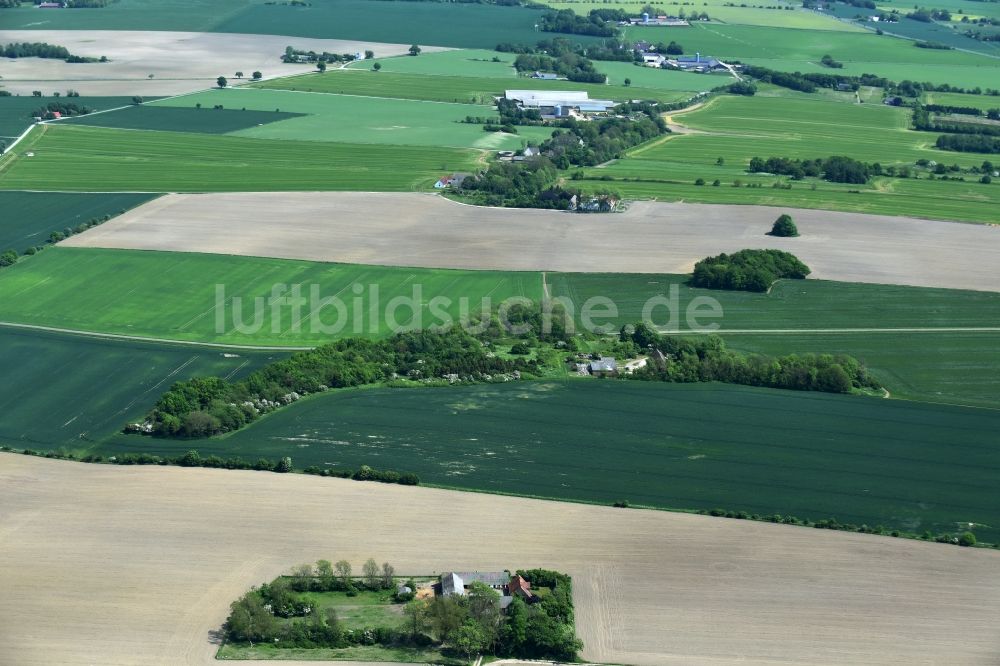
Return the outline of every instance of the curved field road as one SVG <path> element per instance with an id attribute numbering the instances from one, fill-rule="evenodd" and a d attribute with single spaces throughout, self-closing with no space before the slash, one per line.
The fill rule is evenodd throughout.
<path id="1" fill-rule="evenodd" d="M 488 208 L 460 204 L 436 195 L 408 193 L 304 193 L 170 194 L 150 202 L 100 226 L 64 241 L 66 246 L 185 251 L 409 267 L 579 272 L 686 273 L 701 257 L 748 248 L 774 248 L 793 252 L 813 269 L 812 278 L 845 281 L 993 291 L 1000 291 L 1000 227 L 840 212 L 755 206 L 637 202 L 621 214 L 587 215 L 558 211 Z M 765 235 L 781 213 L 791 213 L 802 235 L 797 238 L 777 238 Z"/>
<path id="2" fill-rule="evenodd" d="M 668 512 L 635 510 L 266 472 L 93 465 L 0 452 L 0 662 L 22 666 L 87 666 L 95 664 L 178 666 L 215 664 L 215 638 L 231 602 L 246 590 L 302 562 L 344 558 L 358 565 L 368 557 L 391 562 L 401 575 L 536 566 L 559 569 L 573 576 L 578 631 L 587 661 L 641 666 L 767 664 L 991 664 L 1000 652 L 1000 552 L 860 534 Z M 524 538 L 505 538 L 496 527 L 502 524 L 522 525 Z"/>

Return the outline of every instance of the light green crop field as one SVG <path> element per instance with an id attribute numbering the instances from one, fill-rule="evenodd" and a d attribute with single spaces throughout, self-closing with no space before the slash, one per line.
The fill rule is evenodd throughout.
<path id="1" fill-rule="evenodd" d="M 524 296 L 536 301 L 541 298 L 541 279 L 538 273 L 392 268 L 203 254 L 64 248 L 58 246 L 0 272 L 0 289 L 4 320 L 62 328 L 191 341 L 256 345 L 312 346 L 350 335 L 382 336 L 389 333 L 394 324 L 423 328 L 440 323 L 446 314 L 456 321 L 483 312 L 483 299 L 490 299 L 493 308 L 509 296 Z M 273 307 L 270 299 L 274 285 L 299 285 L 305 303 L 296 310 L 290 304 Z M 343 303 L 343 311 L 324 299 L 336 297 Z M 449 304 L 432 300 L 438 295 L 452 299 Z M 412 299 L 413 307 L 399 300 L 404 297 Z M 459 299 L 469 299 L 464 307 Z"/>
<path id="2" fill-rule="evenodd" d="M 675 28 L 627 28 L 628 39 L 644 39 L 652 42 L 678 40 L 689 54 L 696 51 L 725 60 L 737 60 L 782 71 L 834 71 L 820 65 L 821 56 L 829 54 L 845 65 L 834 73 L 854 75 L 870 73 L 896 80 L 910 79 L 966 87 L 995 87 L 1000 71 L 1000 60 L 958 50 L 946 51 L 915 48 L 912 41 L 877 35 L 871 31 L 853 32 L 826 30 L 789 30 L 778 27 L 709 24 L 694 24 L 679 38 Z"/>
<path id="3" fill-rule="evenodd" d="M 1000 96 L 992 96 L 936 92 L 928 92 L 923 95 L 924 103 L 978 108 L 984 111 L 992 109 L 1000 109 Z"/>
<path id="4" fill-rule="evenodd" d="M 856 32 L 862 29 L 818 13 L 803 10 L 799 4 L 787 4 L 783 2 L 768 2 L 766 7 L 756 7 L 749 3 L 740 3 L 740 7 L 733 3 L 721 0 L 692 2 L 687 6 L 678 6 L 674 4 L 658 5 L 672 15 L 678 15 L 682 10 L 687 14 L 706 12 L 714 22 L 742 25 L 777 26 L 784 28 L 851 31 Z M 586 15 L 593 9 L 620 9 L 630 12 L 631 16 L 639 17 L 642 13 L 642 8 L 649 3 L 637 2 L 600 2 L 592 0 L 544 0 L 544 4 L 558 10 L 573 9 L 577 14 Z M 684 27 L 672 28 L 681 38 L 684 34 Z"/>
<path id="5" fill-rule="evenodd" d="M 430 389 L 378 389 L 335 392 L 309 397 L 231 436 L 197 442 L 200 453 L 245 458 L 291 456 L 295 465 L 357 469 L 360 465 L 417 472 L 424 484 L 609 504 L 621 500 L 652 507 L 708 510 L 716 507 L 817 520 L 834 517 L 841 521 L 915 532 L 957 532 L 972 522 L 981 541 L 1000 539 L 1000 496 L 995 491 L 1000 455 L 996 442 L 1000 411 L 851 396 L 774 390 L 712 384 L 686 385 L 587 379 Z M 180 454 L 193 444 L 120 436 L 100 449 L 104 452 L 137 451 Z"/>
<path id="6" fill-rule="evenodd" d="M 691 92 L 661 88 L 600 84 L 584 84 L 566 81 L 547 81 L 522 77 L 508 80 L 495 77 L 470 77 L 416 74 L 402 74 L 389 71 L 349 70 L 330 70 L 325 73 L 278 79 L 252 85 L 259 88 L 358 95 L 472 104 L 492 104 L 495 97 L 502 96 L 507 89 L 575 91 L 587 91 L 591 99 L 609 99 L 617 101 L 643 99 L 674 102 L 690 98 Z M 665 81 L 684 81 L 683 87 L 688 87 L 687 81 L 710 87 L 723 84 L 720 78 L 688 74 L 663 72 Z"/>
<path id="7" fill-rule="evenodd" d="M 129 421 L 142 417 L 173 382 L 197 376 L 211 375 L 238 378 L 283 354 L 239 351 L 226 356 L 222 350 L 126 341 L 113 341 L 0 327 L 0 364 L 4 369 L 4 380 L 0 385 L 0 444 L 18 448 L 77 450 L 116 433 Z"/>
<path id="8" fill-rule="evenodd" d="M 250 138 L 384 144 L 404 146 L 431 146 L 490 149 L 516 149 L 522 147 L 522 138 L 516 135 L 494 132 L 485 132 L 480 124 L 460 123 L 467 117 L 499 118 L 494 107 L 421 101 L 244 88 L 211 91 L 165 100 L 160 107 L 213 107 L 221 103 L 226 109 L 248 109 L 253 111 L 280 110 L 304 115 L 236 130 L 229 134 Z M 200 113 L 212 114 L 216 111 L 202 109 Z"/>
<path id="9" fill-rule="evenodd" d="M 850 104 L 819 97 L 812 99 L 801 96 L 720 97 L 689 113 L 673 114 L 673 120 L 699 132 L 670 137 L 636 148 L 625 158 L 605 167 L 585 170 L 587 187 L 612 187 L 627 197 L 704 202 L 783 205 L 983 222 L 995 222 L 993 207 L 1000 202 L 1000 186 L 981 183 L 970 174 L 965 181 L 929 181 L 924 172 L 919 179 L 874 178 L 868 185 L 835 184 L 820 180 L 792 182 L 792 190 L 774 189 L 770 186 L 787 178 L 745 173 L 751 157 L 786 157 L 804 159 L 842 155 L 881 165 L 911 165 L 921 158 L 964 167 L 978 166 L 988 156 L 937 150 L 931 147 L 938 134 L 908 130 L 909 111 L 877 104 Z M 761 189 L 734 188 L 733 182 L 761 183 Z M 698 178 L 704 179 L 706 186 L 693 185 Z M 725 161 L 722 166 L 715 164 L 720 156 Z M 613 185 L 598 179 L 614 179 Z M 710 185 L 719 179 L 720 187 Z"/>
<path id="10" fill-rule="evenodd" d="M 106 215 L 116 215 L 150 200 L 155 195 L 147 194 L 74 194 L 64 193 L 0 191 L 0 211 L 4 212 L 0 220 L 0 250 L 15 249 L 20 253 L 30 247 L 44 245 L 52 231 L 62 231 L 68 227 L 74 228 L 95 218 L 100 218 Z"/>
<path id="11" fill-rule="evenodd" d="M 532 9 L 468 3 L 389 3 L 372 0 L 310 0 L 304 7 L 262 0 L 214 0 L 210 2 L 193 2 L 188 0 L 119 0 L 98 11 L 52 11 L 41 20 L 37 9 L 30 5 L 4 11 L 4 29 L 133 30 L 156 30 L 260 34 L 443 46 L 463 48 L 493 48 L 501 42 L 535 43 L 539 38 L 534 26 L 539 20 L 541 12 Z M 593 41 L 593 38 L 572 36 L 579 41 Z"/>
<path id="12" fill-rule="evenodd" d="M 442 172 L 473 170 L 480 152 L 447 148 L 256 139 L 237 136 L 122 130 L 76 126 L 45 125 L 22 142 L 17 155 L 9 154 L 0 161 L 0 189 L 21 189 L 87 191 L 169 191 L 173 192 L 319 190 L 403 191 L 429 188 Z M 25 157 L 21 149 L 34 151 L 34 157 Z"/>

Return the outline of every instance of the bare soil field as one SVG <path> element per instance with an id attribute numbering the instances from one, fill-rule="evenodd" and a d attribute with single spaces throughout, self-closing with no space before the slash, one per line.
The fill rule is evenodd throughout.
<path id="1" fill-rule="evenodd" d="M 1 59 L 3 76 L 0 86 L 14 94 L 29 95 L 36 89 L 47 95 L 72 89 L 84 96 L 175 95 L 214 87 L 218 75 L 226 76 L 232 84 L 238 83 L 234 72 L 243 71 L 248 81 L 253 71 L 261 71 L 265 79 L 315 71 L 310 65 L 282 64 L 280 57 L 289 45 L 305 50 L 351 53 L 373 50 L 378 57 L 406 54 L 409 45 L 304 38 L 268 35 L 143 31 L 1 30 L 0 43 L 23 42 L 45 42 L 66 47 L 74 55 L 96 57 L 107 56 L 110 62 L 69 64 L 55 59 L 24 58 L 13 60 Z M 448 50 L 437 47 L 425 47 L 426 52 Z"/>
<path id="2" fill-rule="evenodd" d="M 638 202 L 621 214 L 586 215 L 555 211 L 473 207 L 435 195 L 408 193 L 303 193 L 176 194 L 164 196 L 64 242 L 70 246 L 199 252 L 411 267 L 582 272 L 685 273 L 702 257 L 749 248 L 774 248 L 793 252 L 812 268 L 812 278 L 857 282 L 1000 291 L 1000 227 L 828 211 L 749 206 Z M 775 219 L 785 211 L 793 216 L 802 236 L 796 238 L 779 238 L 766 235 Z"/>
<path id="3" fill-rule="evenodd" d="M 345 558 L 358 564 L 368 557 L 390 561 L 402 575 L 446 570 L 544 566 L 573 575 L 578 628 L 588 660 L 648 666 L 671 664 L 996 664 L 1000 654 L 1000 552 L 838 532 L 674 513 L 622 509 L 295 475 L 199 469 L 99 466 L 0 453 L 0 662 L 11 666 L 88 665 L 212 665 L 216 636 L 230 603 L 244 591 L 301 562 Z M 519 538 L 506 538 L 500 524 L 522 525 Z M 427 522 L 434 521 L 434 539 L 428 539 Z"/>

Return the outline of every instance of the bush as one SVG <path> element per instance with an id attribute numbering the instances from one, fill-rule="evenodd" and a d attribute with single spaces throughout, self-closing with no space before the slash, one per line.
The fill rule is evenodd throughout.
<path id="1" fill-rule="evenodd" d="M 783 237 L 796 237 L 800 235 L 793 220 L 788 214 L 783 214 L 774 222 L 770 234 L 774 236 Z"/>
<path id="2" fill-rule="evenodd" d="M 967 547 L 975 546 L 977 542 L 975 535 L 971 532 L 967 531 L 958 537 L 958 543 L 960 546 Z"/>

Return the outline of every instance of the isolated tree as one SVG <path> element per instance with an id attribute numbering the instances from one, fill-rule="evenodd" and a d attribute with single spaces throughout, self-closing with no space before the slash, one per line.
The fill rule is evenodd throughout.
<path id="1" fill-rule="evenodd" d="M 317 66 L 317 70 L 322 73 L 326 71 L 327 67 L 327 66 L 326 62 L 322 60 L 318 62 Z"/>
<path id="2" fill-rule="evenodd" d="M 717 158 L 716 163 L 717 166 L 723 166 L 725 163 L 725 159 L 721 156 Z"/>
<path id="3" fill-rule="evenodd" d="M 16 251 L 11 249 L 3 252 L 0 256 L 0 267 L 4 267 L 12 265 L 16 263 L 18 258 L 18 255 Z"/>
<path id="4" fill-rule="evenodd" d="M 41 97 L 43 92 L 36 90 L 32 92 L 32 95 L 35 97 Z"/>
<path id="5" fill-rule="evenodd" d="M 365 50 L 364 55 L 366 60 L 367 59 L 373 59 L 375 55 L 373 50 Z"/>
<path id="6" fill-rule="evenodd" d="M 244 75 L 245 74 L 241 71 L 237 71 L 235 74 L 236 78 L 238 79 L 242 79 Z"/>
<path id="7" fill-rule="evenodd" d="M 337 577 L 339 578 L 344 589 L 352 587 L 351 579 L 352 567 L 348 561 L 344 560 L 340 560 L 334 565 Z"/>
<path id="8" fill-rule="evenodd" d="M 796 237 L 800 235 L 793 220 L 788 214 L 782 214 L 774 223 L 771 231 L 771 235 L 781 237 Z"/>
<path id="9" fill-rule="evenodd" d="M 259 71 L 254 71 L 252 74 L 252 79 L 256 81 L 256 80 L 260 80 L 262 77 L 262 73 Z"/>
<path id="10" fill-rule="evenodd" d="M 409 55 L 413 56 L 417 56 L 421 53 L 421 49 L 418 45 L 414 44 L 409 49 Z"/>
<path id="11" fill-rule="evenodd" d="M 217 86 L 220 88 L 224 88 L 226 87 L 228 83 L 227 79 L 223 76 L 219 76 L 217 79 Z"/>
<path id="12" fill-rule="evenodd" d="M 624 84 L 624 86 L 629 87 L 631 84 L 632 83 L 630 78 L 625 78 L 623 82 Z"/>
<path id="13" fill-rule="evenodd" d="M 382 580 L 381 580 L 383 588 L 387 589 L 391 589 L 393 585 L 394 573 L 394 567 L 387 562 L 382 564 Z"/>
<path id="14" fill-rule="evenodd" d="M 143 98 L 140 96 L 134 96 L 133 95 L 132 100 L 133 105 L 139 105 L 143 103 Z"/>
<path id="15" fill-rule="evenodd" d="M 382 68 L 381 64 L 377 62 L 375 62 L 372 67 L 373 70 L 377 72 L 378 71 Z"/>
<path id="16" fill-rule="evenodd" d="M 149 74 L 148 75 L 148 79 L 152 80 L 155 76 L 155 74 L 151 73 Z"/>
<path id="17" fill-rule="evenodd" d="M 378 588 L 380 580 L 380 570 L 378 565 L 374 559 L 370 558 L 363 564 L 363 576 L 365 584 L 368 588 L 373 590 Z"/>
<path id="18" fill-rule="evenodd" d="M 967 531 L 959 536 L 958 543 L 960 546 L 967 547 L 975 546 L 977 542 L 975 535 L 971 531 Z"/>
<path id="19" fill-rule="evenodd" d="M 293 468 L 292 463 L 292 458 L 285 456 L 279 461 L 275 467 L 274 471 L 280 473 L 286 473 L 291 472 Z"/>

